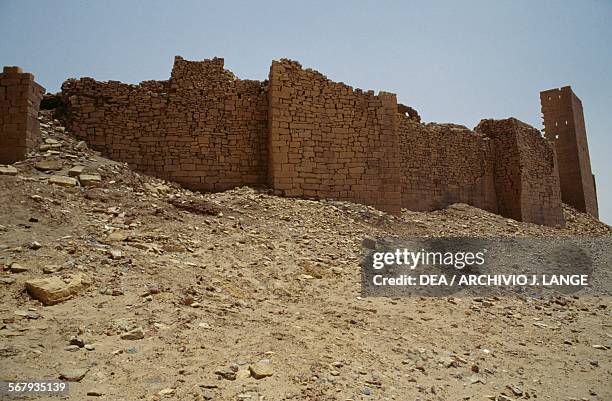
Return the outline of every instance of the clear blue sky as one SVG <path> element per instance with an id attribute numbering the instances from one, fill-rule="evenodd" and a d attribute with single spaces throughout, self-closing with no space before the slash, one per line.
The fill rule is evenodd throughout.
<path id="1" fill-rule="evenodd" d="M 602 220 L 612 224 L 612 154 L 612 1 L 489 1 L 288 1 L 60 1 L 0 0 L 0 65 L 18 65 L 35 74 L 38 81 L 50 91 L 57 91 L 65 78 L 88 76 L 101 80 L 110 79 L 133 83 L 150 79 L 168 79 L 175 54 L 195 61 L 216 56 L 225 58 L 227 67 L 241 78 L 266 79 L 271 59 L 290 58 L 322 72 L 332 79 L 365 89 L 384 90 L 397 93 L 399 101 L 417 108 L 425 121 L 454 122 L 473 127 L 483 118 L 502 118 L 513 116 L 541 129 L 539 91 L 570 84 L 583 102 L 593 169 L 597 177 L 600 213 Z"/>

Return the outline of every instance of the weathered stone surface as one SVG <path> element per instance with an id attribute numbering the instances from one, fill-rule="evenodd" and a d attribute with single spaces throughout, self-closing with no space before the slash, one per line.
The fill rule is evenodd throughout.
<path id="1" fill-rule="evenodd" d="M 237 379 L 237 377 L 236 372 L 230 369 L 226 368 L 221 368 L 223 369 L 216 369 L 214 373 L 220 378 L 227 380 L 233 381 Z"/>
<path id="2" fill-rule="evenodd" d="M 48 266 L 44 266 L 43 269 L 43 273 L 46 274 L 51 274 L 56 273 L 61 270 L 62 270 L 62 267 L 57 265 L 50 265 Z"/>
<path id="3" fill-rule="evenodd" d="M 12 263 L 10 267 L 10 271 L 13 273 L 18 273 L 27 272 L 29 269 L 26 267 L 17 263 Z"/>
<path id="4" fill-rule="evenodd" d="M 121 259 L 123 255 L 122 251 L 118 249 L 112 249 L 110 250 L 109 251 L 109 256 L 112 258 L 110 259 L 118 260 L 116 259 Z"/>
<path id="5" fill-rule="evenodd" d="M 0 165 L 0 175 L 16 175 L 18 172 L 16 168 L 12 166 L 8 165 Z"/>
<path id="6" fill-rule="evenodd" d="M 82 174 L 80 175 L 79 176 L 79 180 L 82 186 L 94 186 L 99 184 L 102 180 L 100 175 L 98 174 Z"/>
<path id="7" fill-rule="evenodd" d="M 265 359 L 249 366 L 249 369 L 253 378 L 258 379 L 262 379 L 273 375 L 273 371 L 270 360 Z"/>
<path id="8" fill-rule="evenodd" d="M 44 144 L 39 147 L 39 150 L 42 151 L 46 151 L 54 149 L 60 149 L 62 146 L 63 145 L 58 143 L 56 144 Z"/>
<path id="9" fill-rule="evenodd" d="M 117 241 L 117 242 L 121 241 L 125 241 L 129 236 L 129 235 L 126 231 L 120 230 L 118 230 L 111 233 L 107 237 L 109 241 Z"/>
<path id="10" fill-rule="evenodd" d="M 143 339 L 144 337 L 144 331 L 142 327 L 139 327 L 134 329 L 120 335 L 120 338 L 124 340 L 136 340 Z"/>
<path id="11" fill-rule="evenodd" d="M 68 175 L 71 177 L 76 177 L 82 174 L 83 174 L 84 170 L 85 170 L 85 166 L 78 165 L 73 167 L 68 171 Z"/>
<path id="12" fill-rule="evenodd" d="M 59 170 L 62 168 L 62 164 L 61 160 L 44 160 L 35 164 L 34 166 L 37 170 L 42 171 L 50 171 Z"/>
<path id="13" fill-rule="evenodd" d="M 33 298 L 38 300 L 45 305 L 53 305 L 61 302 L 67 300 L 92 284 L 92 279 L 84 273 L 79 273 L 72 276 L 68 282 L 57 276 L 26 281 L 25 285 L 28 292 Z"/>
<path id="14" fill-rule="evenodd" d="M 61 371 L 59 377 L 60 379 L 65 380 L 71 382 L 78 382 L 82 380 L 85 376 L 87 374 L 88 370 L 87 368 L 72 368 L 70 369 L 66 369 Z"/>
<path id="15" fill-rule="evenodd" d="M 73 187 L 77 185 L 78 183 L 76 179 L 71 177 L 62 176 L 56 175 L 52 175 L 54 176 L 49 177 L 49 183 L 61 186 L 68 187 Z"/>

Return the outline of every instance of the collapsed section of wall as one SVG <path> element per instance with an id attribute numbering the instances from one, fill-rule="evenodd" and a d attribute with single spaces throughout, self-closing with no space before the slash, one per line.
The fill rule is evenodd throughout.
<path id="1" fill-rule="evenodd" d="M 470 130 L 463 126 L 451 124 L 423 124 L 399 114 L 399 134 L 401 154 L 401 169 L 402 207 L 417 211 L 427 211 L 443 208 L 453 203 L 465 203 L 494 213 L 498 213 L 494 179 L 494 156 L 489 139 Z"/>
<path id="2" fill-rule="evenodd" d="M 340 199 L 371 205 L 388 212 L 397 213 L 401 210 L 400 173 L 397 121 L 398 114 L 396 98 L 394 94 L 366 92 L 330 80 L 316 71 L 302 68 L 299 63 L 289 60 L 273 61 L 270 71 L 269 105 L 269 184 L 277 193 L 287 196 Z"/>
<path id="3" fill-rule="evenodd" d="M 112 159 L 128 163 L 134 168 L 145 173 L 178 182 L 189 188 L 216 191 L 243 185 L 265 185 L 267 173 L 267 97 L 266 82 L 240 80 L 224 68 L 223 59 L 216 58 L 199 62 L 187 61 L 177 56 L 169 81 L 146 81 L 138 85 L 128 85 L 113 81 L 99 82 L 89 78 L 66 81 L 61 88 L 66 110 L 66 122 L 71 131 L 90 145 Z"/>
<path id="4" fill-rule="evenodd" d="M 495 164 L 494 171 L 495 189 L 497 197 L 498 210 L 501 215 L 517 220 L 551 226 L 564 226 L 564 222 L 558 173 L 555 154 L 551 144 L 543 138 L 538 130 L 514 118 L 502 120 L 482 120 L 474 130 L 492 139 Z"/>
<path id="5" fill-rule="evenodd" d="M 513 118 L 502 120 L 483 120 L 474 131 L 455 124 L 422 124 L 400 114 L 399 120 L 401 159 L 402 207 L 418 211 L 427 211 L 442 208 L 457 202 L 466 203 L 517 220 L 552 226 L 564 226 L 564 221 L 559 186 L 559 180 L 554 151 L 551 145 L 536 129 Z"/>
<path id="6" fill-rule="evenodd" d="M 39 104 L 45 91 L 43 87 L 36 83 L 32 74 L 23 72 L 19 67 L 5 67 L 0 75 L 0 163 L 8 164 L 24 159 L 27 153 L 36 148 L 41 141 L 38 119 Z"/>

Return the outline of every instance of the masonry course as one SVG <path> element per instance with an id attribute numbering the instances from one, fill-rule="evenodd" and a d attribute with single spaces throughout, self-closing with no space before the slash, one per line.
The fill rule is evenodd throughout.
<path id="1" fill-rule="evenodd" d="M 315 70 L 303 68 L 298 62 L 285 59 L 272 61 L 268 81 L 241 80 L 225 69 L 223 58 L 191 62 L 177 56 L 169 81 L 145 81 L 135 86 L 114 81 L 100 82 L 90 78 L 70 79 L 63 83 L 60 97 L 44 100 L 60 106 L 62 118 L 72 133 L 109 158 L 129 164 L 132 168 L 150 175 L 174 181 L 194 190 L 217 191 L 239 186 L 267 186 L 277 195 L 318 199 L 328 198 L 363 203 L 397 215 L 403 208 L 420 211 L 436 210 L 457 202 L 465 203 L 518 220 L 553 226 L 564 226 L 559 169 L 552 144 L 535 129 L 515 119 L 484 120 L 473 130 L 454 124 L 421 123 L 419 114 L 413 108 L 397 103 L 395 94 L 362 90 L 330 80 Z"/>

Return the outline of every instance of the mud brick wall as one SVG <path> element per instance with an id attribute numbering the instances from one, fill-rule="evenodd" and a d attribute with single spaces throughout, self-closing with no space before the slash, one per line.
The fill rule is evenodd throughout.
<path id="1" fill-rule="evenodd" d="M 482 209 L 497 213 L 497 199 L 495 190 L 493 153 L 490 140 L 462 126 L 450 124 L 422 124 L 403 115 L 398 115 L 401 159 L 401 171 L 402 207 L 417 211 L 428 211 L 443 208 L 453 203 L 466 203 Z"/>
<path id="2" fill-rule="evenodd" d="M 592 173 L 583 112 L 582 103 L 569 86 L 553 89 L 541 92 L 540 97 L 545 129 L 545 137 L 553 143 L 556 150 L 558 162 L 562 197 L 563 201 L 579 210 L 598 218 L 598 207 L 596 193 L 595 179 Z"/>
<path id="3" fill-rule="evenodd" d="M 99 82 L 89 78 L 66 81 L 61 88 L 66 110 L 66 121 L 69 129 L 95 149 L 112 159 L 128 163 L 135 169 L 151 175 L 175 181 L 189 188 L 200 190 L 222 190 L 241 185 L 261 185 L 266 183 L 267 169 L 267 82 L 240 80 L 224 68 L 224 60 L 219 58 L 195 62 L 176 57 L 171 77 L 168 81 L 145 81 L 138 85 L 129 85 L 113 81 Z"/>
<path id="4" fill-rule="evenodd" d="M 4 67 L 0 77 L 0 163 L 9 164 L 24 159 L 29 152 L 37 148 L 41 141 L 38 118 L 40 102 L 45 91 L 43 87 L 36 83 L 32 74 L 23 72 L 19 67 Z"/>
<path id="5" fill-rule="evenodd" d="M 397 116 L 397 104 L 395 95 L 382 92 L 378 95 L 352 88 L 342 83 L 333 82 L 314 70 L 303 69 L 299 63 L 289 60 L 273 61 L 270 71 L 269 106 L 270 113 L 269 124 L 269 183 L 276 193 L 287 196 L 340 199 L 371 205 L 388 212 L 399 213 L 401 200 Z"/>
<path id="6" fill-rule="evenodd" d="M 494 175 L 499 214 L 517 220 L 551 226 L 564 226 L 559 179 L 555 155 L 552 145 L 534 128 L 513 118 L 502 120 L 482 120 L 474 130 L 492 139 L 495 164 Z"/>

